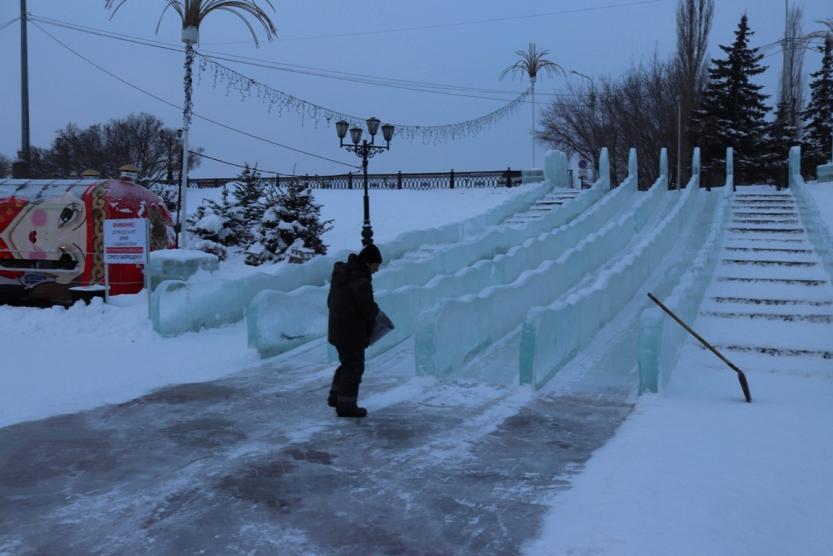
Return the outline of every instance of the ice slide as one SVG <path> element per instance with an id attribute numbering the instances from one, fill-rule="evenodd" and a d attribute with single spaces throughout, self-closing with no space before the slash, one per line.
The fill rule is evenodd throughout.
<path id="1" fill-rule="evenodd" d="M 552 228 L 556 228 L 578 216 L 609 190 L 609 181 L 601 180 L 590 189 L 580 192 L 557 189 L 534 204 L 531 210 L 514 215 L 501 224 L 456 243 L 420 250 L 421 257 L 407 256 L 388 265 L 373 278 L 377 301 L 397 325 L 397 329 L 373 348 L 369 355 L 381 352 L 414 333 L 413 325 L 422 309 L 449 295 L 457 296 L 469 292 L 474 282 L 488 282 L 501 279 L 500 272 L 511 273 L 514 268 L 532 264 L 538 255 L 536 247 Z M 249 344 L 265 356 L 276 354 L 326 334 L 326 299 L 328 285 L 303 287 L 290 292 L 263 292 L 253 300 L 247 315 Z M 566 157 L 561 153 L 553 153 L 550 158 L 560 162 L 558 166 L 566 171 Z M 512 259 L 516 265 L 494 264 L 503 259 Z"/>
<path id="2" fill-rule="evenodd" d="M 625 326 L 634 331 L 640 309 L 649 305 L 644 293 L 650 290 L 663 295 L 676 283 L 683 270 L 689 266 L 715 221 L 719 221 L 730 187 L 712 193 L 698 187 L 698 171 L 683 191 L 666 193 L 676 198 L 672 209 L 622 257 L 594 278 L 591 284 L 547 306 L 531 310 L 525 321 L 520 353 L 520 381 L 541 387 L 569 361 L 592 343 L 595 336 L 608 326 Z M 609 345 L 628 370 L 636 361 L 636 336 L 630 333 L 627 349 L 623 351 L 620 346 Z M 699 151 L 694 158 L 699 169 Z M 594 351 L 605 351 L 595 346 Z"/>
<path id="3" fill-rule="evenodd" d="M 481 364 L 488 369 L 509 367 L 517 377 L 517 330 L 528 310 L 535 306 L 550 303 L 572 289 L 622 251 L 642 228 L 650 222 L 652 215 L 662 213 L 668 198 L 663 195 L 666 186 L 662 179 L 647 192 L 638 192 L 636 151 L 632 148 L 629 159 L 629 176 L 620 187 L 575 221 L 552 232 L 553 243 L 558 244 L 561 238 L 564 249 L 553 249 L 539 257 L 536 265 L 525 271 L 512 282 L 489 285 L 477 294 L 446 300 L 421 315 L 416 338 L 416 362 L 419 373 L 443 376 L 459 373 L 468 365 Z M 514 349 L 508 363 L 504 355 Z"/>
<path id="4" fill-rule="evenodd" d="M 242 320 L 252 299 L 261 291 L 291 291 L 307 285 L 324 285 L 329 279 L 333 264 L 347 257 L 348 252 L 344 251 L 330 256 L 318 257 L 302 265 L 289 265 L 282 267 L 274 274 L 264 272 L 233 280 L 211 280 L 200 282 L 172 280 L 163 282 L 152 294 L 152 317 L 154 329 L 163 336 L 174 336 L 185 332 L 220 326 Z M 542 182 L 528 185 L 528 191 L 518 195 L 485 213 L 460 222 L 438 227 L 404 233 L 391 242 L 380 245 L 388 262 L 406 258 L 431 246 L 452 245 L 471 237 L 484 233 L 517 214 L 527 211 L 555 189 L 568 185 L 567 161 L 562 153 L 554 153 L 548 167 L 552 175 Z"/>

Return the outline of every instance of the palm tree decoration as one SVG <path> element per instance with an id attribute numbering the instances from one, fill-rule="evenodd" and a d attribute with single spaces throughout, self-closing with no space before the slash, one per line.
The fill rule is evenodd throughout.
<path id="1" fill-rule="evenodd" d="M 165 4 L 156 27 L 157 34 L 166 11 L 173 9 L 182 21 L 182 41 L 185 45 L 185 61 L 183 123 L 183 162 L 179 209 L 181 216 L 180 222 L 187 217 L 186 202 L 188 177 L 189 145 L 188 139 L 192 115 L 192 70 L 194 59 L 194 44 L 199 43 L 199 29 L 205 18 L 214 12 L 228 12 L 238 17 L 249 30 L 256 46 L 259 46 L 257 35 L 251 23 L 246 17 L 248 15 L 261 25 L 270 41 L 277 36 L 276 26 L 264 9 L 259 6 L 255 0 L 162 0 Z M 111 19 L 128 0 L 105 0 L 105 8 L 112 11 Z M 182 247 L 188 246 L 184 227 L 181 227 Z M 274 6 L 270 0 L 262 0 L 274 11 Z"/>
<path id="2" fill-rule="evenodd" d="M 530 90 L 532 102 L 532 166 L 535 168 L 535 86 L 538 72 L 548 73 L 552 75 L 560 72 L 564 74 L 564 69 L 556 63 L 546 58 L 549 53 L 549 49 L 544 49 L 538 50 L 534 42 L 530 42 L 527 51 L 519 50 L 514 53 L 521 58 L 516 62 L 502 71 L 499 79 L 503 79 L 506 75 L 510 74 L 523 77 L 528 76 L 530 83 Z"/>

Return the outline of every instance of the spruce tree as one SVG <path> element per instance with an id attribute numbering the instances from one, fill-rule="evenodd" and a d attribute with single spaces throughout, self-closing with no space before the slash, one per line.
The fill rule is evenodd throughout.
<path id="1" fill-rule="evenodd" d="M 704 165 L 713 177 L 721 171 L 725 162 L 725 149 L 730 146 L 734 147 L 735 174 L 742 181 L 756 180 L 762 177 L 762 169 L 765 165 L 766 153 L 762 147 L 768 126 L 764 118 L 769 109 L 764 102 L 767 96 L 761 93 L 762 86 L 751 82 L 750 78 L 764 72 L 767 68 L 759 63 L 763 57 L 756 48 L 749 48 L 749 39 L 753 32 L 749 29 L 747 15 L 743 14 L 735 34 L 736 38 L 732 46 L 719 45 L 727 55 L 725 59 L 712 59 L 706 88 L 701 109 L 696 112 L 694 122 L 703 155 Z"/>
<path id="2" fill-rule="evenodd" d="M 256 229 L 253 246 L 247 258 L 248 264 L 259 264 L 266 261 L 275 261 L 285 258 L 287 250 L 294 245 L 302 246 L 316 254 L 326 254 L 326 247 L 322 240 L 322 235 L 331 228 L 331 220 L 320 221 L 320 205 L 315 203 L 310 188 L 293 179 L 287 186 L 285 191 L 277 188 L 270 188 L 266 201 L 266 208 Z"/>
<path id="3" fill-rule="evenodd" d="M 817 165 L 825 163 L 831 157 L 831 130 L 833 123 L 833 35 L 828 34 L 821 50 L 823 54 L 821 69 L 810 74 L 812 80 L 810 85 L 811 93 L 811 100 L 802 115 L 806 123 L 803 137 L 804 151 L 804 157 L 811 165 L 814 171 Z"/>
<path id="4" fill-rule="evenodd" d="M 239 237 L 237 244 L 247 247 L 254 241 L 254 230 L 261 218 L 265 209 L 263 201 L 263 186 L 260 174 L 257 169 L 245 164 L 244 168 L 233 188 L 232 193 L 234 197 L 234 209 L 230 214 Z"/>

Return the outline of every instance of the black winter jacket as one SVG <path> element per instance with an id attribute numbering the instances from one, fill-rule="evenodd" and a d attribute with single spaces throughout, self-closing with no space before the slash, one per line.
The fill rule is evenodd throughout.
<path id="1" fill-rule="evenodd" d="M 371 273 L 367 265 L 358 259 L 357 255 L 350 254 L 346 263 L 340 261 L 334 265 L 328 299 L 329 318 L 328 333 L 328 342 L 340 348 L 350 350 L 362 350 L 368 347 L 370 337 L 379 309 L 374 300 L 371 280 Z"/>

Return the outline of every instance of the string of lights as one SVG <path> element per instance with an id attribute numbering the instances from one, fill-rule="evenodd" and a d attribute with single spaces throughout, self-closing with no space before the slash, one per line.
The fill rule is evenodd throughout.
<path id="1" fill-rule="evenodd" d="M 157 95 L 146 90 L 106 69 L 62 42 L 40 26 L 33 22 L 32 25 L 37 28 L 61 46 L 90 65 L 114 79 L 156 100 L 182 112 L 182 106 L 167 100 Z M 194 117 L 230 131 L 288 150 L 351 168 L 358 168 L 358 166 L 282 144 L 246 131 L 234 127 L 194 112 Z"/>
<path id="2" fill-rule="evenodd" d="M 354 126 L 362 126 L 366 119 L 318 105 L 266 85 L 198 53 L 200 80 L 203 73 L 210 73 L 213 77 L 214 88 L 225 82 L 227 93 L 238 93 L 243 100 L 253 96 L 260 99 L 267 107 L 268 112 L 277 112 L 280 116 L 291 110 L 301 116 L 303 124 L 306 119 L 311 119 L 316 127 L 324 120 L 329 124 L 339 120 L 345 120 Z M 523 104 L 530 91 L 524 91 L 518 97 L 501 107 L 487 114 L 474 119 L 456 123 L 440 125 L 414 125 L 394 123 L 397 136 L 412 140 L 419 138 L 426 144 L 433 144 L 470 137 L 477 134 L 516 111 Z"/>
<path id="3" fill-rule="evenodd" d="M 200 49 L 201 53 L 213 59 L 258 68 L 357 83 L 365 85 L 404 89 L 435 94 L 468 93 L 451 95 L 495 101 L 505 102 L 519 95 L 522 91 L 466 86 L 435 82 L 411 80 L 320 68 L 312 66 L 273 61 L 260 58 L 243 56 L 211 50 Z M 42 23 L 90 35 L 180 53 L 185 50 L 178 44 L 128 35 L 40 16 L 32 15 L 32 19 Z M 575 96 L 567 93 L 553 93 L 539 92 L 538 96 Z"/>

